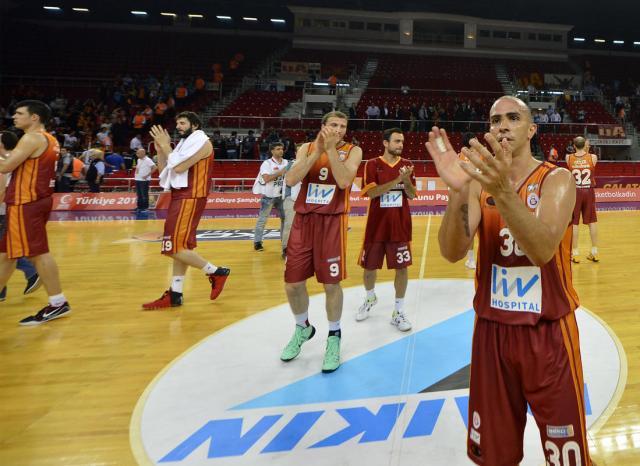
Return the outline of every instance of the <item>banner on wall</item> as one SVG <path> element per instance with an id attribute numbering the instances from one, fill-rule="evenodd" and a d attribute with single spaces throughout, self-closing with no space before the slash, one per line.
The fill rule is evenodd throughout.
<path id="1" fill-rule="evenodd" d="M 136 193 L 57 193 L 53 195 L 53 211 L 129 211 L 135 209 L 137 202 Z M 225 192 L 223 193 L 212 193 L 208 196 L 206 209 L 212 210 L 229 209 L 259 209 L 261 197 L 248 192 Z M 640 187 L 617 187 L 609 189 L 596 189 L 596 201 L 611 203 L 640 202 Z M 443 189 L 417 191 L 417 198 L 411 201 L 411 206 L 445 206 L 448 201 L 448 191 Z M 150 208 L 162 210 L 169 208 L 170 198 L 170 193 L 150 194 Z M 355 191 L 350 197 L 351 207 L 367 207 L 369 199 L 362 197 Z"/>

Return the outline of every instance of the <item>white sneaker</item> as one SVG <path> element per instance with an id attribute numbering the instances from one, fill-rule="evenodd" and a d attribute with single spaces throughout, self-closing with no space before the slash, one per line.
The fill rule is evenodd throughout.
<path id="1" fill-rule="evenodd" d="M 411 330 L 412 324 L 409 322 L 404 313 L 400 312 L 394 312 L 390 324 L 396 326 L 399 330 L 404 332 Z"/>
<path id="2" fill-rule="evenodd" d="M 363 321 L 369 317 L 369 313 L 371 309 L 377 302 L 377 297 L 374 295 L 373 299 L 365 298 L 364 302 L 360 307 L 356 315 L 356 321 Z"/>
<path id="3" fill-rule="evenodd" d="M 469 259 L 465 262 L 464 266 L 470 269 L 476 269 L 476 264 L 475 260 Z"/>

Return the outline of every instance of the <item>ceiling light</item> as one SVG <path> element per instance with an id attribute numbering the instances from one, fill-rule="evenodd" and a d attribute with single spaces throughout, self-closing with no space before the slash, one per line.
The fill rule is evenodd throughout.
<path id="1" fill-rule="evenodd" d="M 147 13 L 146 11 L 132 10 L 131 9 L 131 14 L 140 16 L 147 15 Z"/>
<path id="2" fill-rule="evenodd" d="M 624 44 L 624 40 L 614 40 L 613 43 L 619 45 Z"/>
<path id="3" fill-rule="evenodd" d="M 640 41 L 635 41 L 634 40 L 633 45 L 640 45 Z"/>
<path id="4" fill-rule="evenodd" d="M 74 7 L 73 6 L 72 10 L 78 12 L 89 12 L 89 10 L 88 8 Z"/>
<path id="5" fill-rule="evenodd" d="M 243 20 L 248 21 L 258 21 L 258 19 L 254 17 L 242 17 Z"/>
<path id="6" fill-rule="evenodd" d="M 585 38 L 581 37 L 574 37 L 573 40 L 577 42 L 584 42 L 585 40 Z"/>
<path id="7" fill-rule="evenodd" d="M 188 17 L 191 18 L 203 18 L 205 17 L 201 14 L 188 14 Z"/>
<path id="8" fill-rule="evenodd" d="M 176 17 L 177 17 L 177 15 L 176 13 L 166 12 L 161 12 L 161 16 Z"/>
<path id="9" fill-rule="evenodd" d="M 222 20 L 231 20 L 232 18 L 230 16 L 222 15 L 216 15 L 216 18 Z"/>
<path id="10" fill-rule="evenodd" d="M 284 23 L 287 22 L 283 19 L 276 18 L 272 18 L 269 20 L 273 23 Z"/>
<path id="11" fill-rule="evenodd" d="M 604 43 L 607 42 L 603 39 L 594 39 L 594 42 L 599 43 Z"/>
<path id="12" fill-rule="evenodd" d="M 47 10 L 60 11 L 61 9 L 60 7 L 56 6 L 44 6 L 43 8 Z"/>
<path id="13" fill-rule="evenodd" d="M 466 36 L 467 39 L 472 40 L 474 39 L 474 35 L 470 34 Z"/>

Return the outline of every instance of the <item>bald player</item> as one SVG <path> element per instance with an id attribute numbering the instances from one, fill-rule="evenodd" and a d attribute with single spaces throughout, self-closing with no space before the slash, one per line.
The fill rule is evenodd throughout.
<path id="1" fill-rule="evenodd" d="M 472 344 L 467 454 L 475 464 L 517 466 L 523 458 L 523 438 L 529 405 L 539 427 L 546 461 L 548 465 L 576 464 L 591 465 L 586 434 L 583 382 L 578 330 L 574 312 L 579 303 L 572 285 L 570 261 L 571 231 L 570 222 L 575 200 L 575 185 L 570 172 L 546 162 L 541 163 L 532 156 L 530 142 L 537 129 L 527 105 L 515 97 L 506 96 L 498 99 L 490 109 L 490 132 L 484 136 L 488 149 L 475 138 L 470 141 L 471 148 L 461 149 L 470 162 L 461 162 L 444 131 L 434 126 L 426 145 L 440 176 L 450 189 L 449 201 L 439 232 L 439 244 L 442 255 L 452 263 L 464 258 L 477 231 L 479 239 L 474 308 L 477 316 Z M 562 459 L 573 458 L 571 464 Z"/>
<path id="2" fill-rule="evenodd" d="M 46 226 L 52 207 L 52 194 L 55 183 L 57 159 L 60 149 L 56 138 L 44 130 L 51 116 L 51 110 L 45 103 L 35 100 L 27 100 L 18 103 L 13 118 L 15 127 L 24 131 L 24 134 L 10 154 L 0 159 L 0 173 L 13 173 L 6 192 L 5 201 L 7 205 L 6 220 L 6 231 L 0 240 L 0 289 L 4 288 L 16 267 L 16 259 L 24 256 L 32 260 L 49 296 L 49 303 L 35 314 L 21 320 L 20 325 L 30 326 L 37 325 L 69 315 L 71 309 L 62 291 L 57 264 L 49 252 Z"/>
<path id="3" fill-rule="evenodd" d="M 573 139 L 575 153 L 566 155 L 567 166 L 574 178 L 576 186 L 576 201 L 572 217 L 573 233 L 573 243 L 571 259 L 573 263 L 580 263 L 578 243 L 579 233 L 579 223 L 581 215 L 583 224 L 588 224 L 591 241 L 591 252 L 586 259 L 593 262 L 599 262 L 597 243 L 597 221 L 595 193 L 595 167 L 597 163 L 597 155 L 589 153 L 589 142 L 583 137 L 579 136 Z"/>

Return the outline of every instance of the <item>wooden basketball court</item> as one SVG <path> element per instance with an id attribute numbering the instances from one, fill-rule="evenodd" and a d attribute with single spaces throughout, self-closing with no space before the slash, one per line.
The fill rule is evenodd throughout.
<path id="1" fill-rule="evenodd" d="M 198 251 L 213 263 L 230 267 L 233 272 L 221 297 L 215 303 L 208 300 L 209 283 L 200 271 L 189 270 L 185 286 L 185 305 L 171 311 L 141 312 L 140 304 L 159 297 L 170 282 L 170 261 L 159 255 L 159 243 L 147 241 L 162 229 L 162 220 L 131 220 L 125 215 L 120 219 L 104 220 L 99 217 L 49 223 L 50 245 L 60 267 L 64 291 L 72 306 L 72 316 L 37 327 L 18 327 L 18 321 L 43 306 L 47 297 L 43 289 L 27 297 L 23 297 L 24 279 L 19 271 L 10 280 L 7 300 L 0 304 L 0 465 L 135 465 L 129 439 L 131 416 L 137 401 L 151 380 L 171 361 L 194 344 L 222 328 L 269 307 L 285 302 L 279 241 L 265 241 L 266 252 L 254 253 L 251 241 L 200 241 Z M 640 276 L 640 215 L 632 212 L 599 212 L 600 264 L 585 261 L 574 267 L 574 280 L 582 305 L 600 317 L 618 337 L 628 360 L 627 383 L 608 419 L 592 436 L 592 456 L 599 466 L 640 465 L 640 288 L 637 283 Z M 409 278 L 472 278 L 473 274 L 461 264 L 449 264 L 440 257 L 437 244 L 437 233 L 441 217 L 414 216 L 414 262 Z M 347 287 L 361 285 L 361 270 L 355 265 L 364 229 L 364 217 L 350 218 Z M 218 219 L 201 221 L 200 229 L 252 229 L 256 219 Z M 581 227 L 580 246 L 584 258 L 590 246 L 587 227 Z M 377 281 L 391 281 L 394 275 L 382 269 Z M 322 287 L 310 280 L 310 294 L 321 293 Z M 352 319 L 356 309 L 345 309 L 343 319 Z M 279 228 L 275 218 L 266 227 Z"/>

